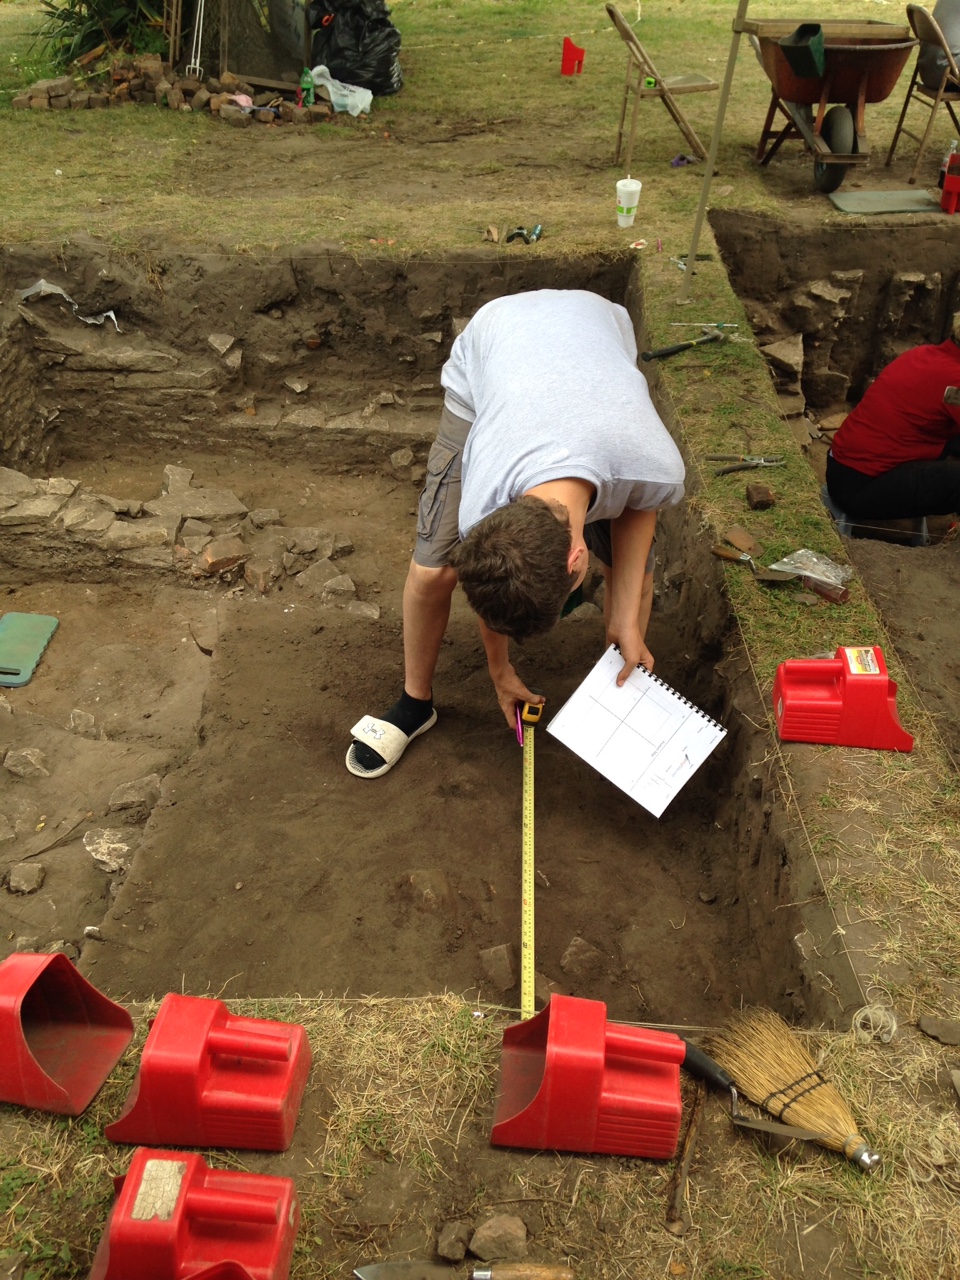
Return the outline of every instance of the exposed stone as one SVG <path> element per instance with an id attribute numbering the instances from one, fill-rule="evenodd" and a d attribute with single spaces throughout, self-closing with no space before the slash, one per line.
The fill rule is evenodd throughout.
<path id="1" fill-rule="evenodd" d="M 594 619 L 598 616 L 602 616 L 602 610 L 596 605 L 591 602 L 585 601 L 565 615 L 564 622 L 576 622 L 586 620 Z"/>
<path id="2" fill-rule="evenodd" d="M 345 611 L 353 615 L 360 617 L 369 621 L 375 621 L 379 620 L 380 614 L 380 607 L 372 602 L 362 601 L 354 599 L 348 601 L 344 607 Z"/>
<path id="3" fill-rule="evenodd" d="M 74 370 L 88 372 L 165 372 L 176 367 L 179 362 L 176 356 L 168 352 L 135 348 L 131 346 L 92 348 L 68 355 L 65 359 L 65 367 Z"/>
<path id="4" fill-rule="evenodd" d="M 212 488 L 191 487 L 164 494 L 144 503 L 144 511 L 151 515 L 219 522 L 245 516 L 248 510 L 245 505 L 233 492 Z"/>
<path id="5" fill-rule="evenodd" d="M 516 1215 L 506 1214 L 494 1214 L 477 1228 L 470 1240 L 469 1245 L 470 1252 L 485 1261 L 499 1260 L 510 1261 L 519 1261 L 525 1258 L 527 1250 L 527 1228 L 522 1219 Z"/>
<path id="6" fill-rule="evenodd" d="M 353 553 L 354 549 L 354 545 L 351 539 L 345 535 L 336 534 L 334 537 L 334 544 L 328 558 L 332 560 L 336 560 Z"/>
<path id="7" fill-rule="evenodd" d="M 321 593 L 321 603 L 343 603 L 356 597 L 356 585 L 348 575 L 340 574 L 327 582 L 323 587 Z"/>
<path id="8" fill-rule="evenodd" d="M 240 369 L 242 362 L 242 351 L 238 346 L 231 351 L 227 355 L 224 359 L 224 364 L 232 371 L 236 371 Z"/>
<path id="9" fill-rule="evenodd" d="M 134 852 L 140 841 L 140 833 L 137 828 L 92 828 L 83 835 L 83 846 L 98 865 L 108 872 L 125 871 L 130 864 Z"/>
<path id="10" fill-rule="evenodd" d="M 198 561 L 202 572 L 207 575 L 222 573 L 241 564 L 251 557 L 252 552 L 243 542 L 241 538 L 235 535 L 226 535 L 213 539 L 204 549 Z"/>
<path id="11" fill-rule="evenodd" d="M 922 1015 L 918 1022 L 919 1029 L 926 1035 L 936 1040 L 943 1045 L 953 1046 L 960 1045 L 960 1022 L 954 1020 L 927 1015 Z"/>
<path id="12" fill-rule="evenodd" d="M 221 107 L 221 117 L 226 119 L 226 123 L 232 127 L 241 129 L 250 127 L 253 123 L 253 117 L 251 113 L 240 112 L 236 115 L 231 112 L 225 116 L 225 108 Z"/>
<path id="13" fill-rule="evenodd" d="M 193 556 L 199 555 L 210 542 L 211 538 L 208 534 L 194 537 L 181 537 L 182 546 Z"/>
<path id="14" fill-rule="evenodd" d="M 161 779 L 158 774 L 152 773 L 117 787 L 109 797 L 108 812 L 124 812 L 128 819 L 135 822 L 145 821 L 159 799 Z"/>
<path id="15" fill-rule="evenodd" d="M 284 385 L 298 395 L 305 393 L 309 388 L 309 383 L 302 379 L 291 376 L 284 380 Z"/>
<path id="16" fill-rule="evenodd" d="M 54 97 L 67 95 L 78 87 L 72 76 L 62 76 L 54 78 L 43 79 L 36 82 L 29 89 L 31 96 L 41 96 Z"/>
<path id="17" fill-rule="evenodd" d="M 4 1252 L 0 1257 L 0 1280 L 24 1280 L 25 1273 L 28 1260 L 28 1254 L 21 1252 Z"/>
<path id="18" fill-rule="evenodd" d="M 279 524 L 281 518 L 279 510 L 275 509 L 259 509 L 249 512 L 247 517 L 252 525 L 258 529 L 273 525 Z"/>
<path id="19" fill-rule="evenodd" d="M 212 530 L 211 526 L 201 521 L 191 518 L 185 520 L 180 531 L 181 537 L 205 537 L 212 534 Z"/>
<path id="20" fill-rule="evenodd" d="M 327 584 L 339 576 L 339 570 L 328 559 L 324 558 L 316 561 L 306 569 L 296 575 L 294 581 L 310 595 L 320 596 Z"/>
<path id="21" fill-rule="evenodd" d="M 761 354 L 777 367 L 786 371 L 799 378 L 803 369 L 803 336 L 799 333 L 760 348 Z"/>
<path id="22" fill-rule="evenodd" d="M 229 350 L 233 347 L 236 340 L 233 335 L 222 333 L 215 333 L 208 336 L 207 340 L 210 346 L 221 356 L 225 356 Z"/>
<path id="23" fill-rule="evenodd" d="M 196 91 L 192 97 L 190 105 L 193 112 L 199 112 L 205 109 L 208 105 L 212 95 L 205 87 L 201 86 Z"/>
<path id="24" fill-rule="evenodd" d="M 74 944 L 62 939 L 58 939 L 49 944 L 44 950 L 44 954 L 64 954 L 74 965 L 79 959 L 79 950 Z"/>
<path id="25" fill-rule="evenodd" d="M 66 728 L 82 737 L 93 739 L 98 737 L 94 717 L 91 713 L 75 708 L 71 712 L 69 721 Z"/>
<path id="26" fill-rule="evenodd" d="M 538 1008 L 544 1008 L 549 1002 L 551 997 L 554 993 L 563 994 L 563 987 L 551 979 L 536 971 L 535 976 L 535 1003 Z"/>
<path id="27" fill-rule="evenodd" d="M 191 492 L 194 473 L 193 469 L 173 465 L 166 465 L 163 471 L 162 493 L 173 495 Z"/>
<path id="28" fill-rule="evenodd" d="M 28 935 L 21 935 L 16 937 L 14 944 L 14 950 L 19 953 L 35 953 L 39 951 L 41 943 L 40 937 Z"/>
<path id="29" fill-rule="evenodd" d="M 285 530 L 287 550 L 295 554 L 315 555 L 319 558 L 330 559 L 334 550 L 336 540 L 333 535 L 323 530 L 311 527 L 290 527 Z"/>
<path id="30" fill-rule="evenodd" d="M 479 952 L 480 963 L 485 976 L 501 994 L 515 987 L 518 980 L 518 964 L 515 944 L 507 943 L 484 949 Z"/>
<path id="31" fill-rule="evenodd" d="M 10 842 L 16 838 L 16 830 L 6 815 L 0 812 L 0 845 Z"/>
<path id="32" fill-rule="evenodd" d="M 46 766 L 46 754 L 38 748 L 22 748 L 9 750 L 5 755 L 3 763 L 8 772 L 22 778 L 49 777 L 50 773 Z"/>
<path id="33" fill-rule="evenodd" d="M 114 512 L 110 505 L 103 503 L 96 495 L 82 493 L 71 500 L 56 514 L 56 523 L 68 531 L 96 534 L 105 532 L 114 522 Z"/>
<path id="34" fill-rule="evenodd" d="M 42 864 L 34 862 L 23 862 L 11 866 L 9 871 L 8 886 L 10 892 L 16 894 L 31 894 L 38 891 L 42 887 L 45 877 L 45 869 Z"/>
<path id="35" fill-rule="evenodd" d="M 24 474 L 9 468 L 0 466 L 0 495 L 14 497 L 19 499 L 35 495 L 39 492 L 39 483 Z"/>
<path id="36" fill-rule="evenodd" d="M 58 495 L 46 495 L 23 499 L 13 507 L 0 513 L 0 526 L 14 527 L 20 525 L 33 525 L 46 523 L 57 513 L 63 504 L 64 498 Z"/>
<path id="37" fill-rule="evenodd" d="M 408 447 L 404 447 L 393 452 L 390 456 L 390 462 L 392 467 L 399 470 L 409 467 L 413 463 L 414 457 L 414 452 Z"/>
<path id="38" fill-rule="evenodd" d="M 465 1256 L 472 1229 L 469 1223 L 461 1221 L 444 1223 L 438 1234 L 436 1249 L 438 1256 L 452 1262 L 461 1262 Z"/>
<path id="39" fill-rule="evenodd" d="M 598 976 L 604 966 L 604 957 L 602 952 L 579 936 L 574 936 L 562 956 L 560 965 L 563 972 L 579 979 Z"/>
<path id="40" fill-rule="evenodd" d="M 102 545 L 107 549 L 120 551 L 151 547 L 172 546 L 176 540 L 181 521 L 178 516 L 159 516 L 155 518 L 143 518 L 133 521 L 115 520 L 102 536 Z"/>
<path id="41" fill-rule="evenodd" d="M 72 496 L 79 486 L 79 482 L 63 477 L 53 477 L 47 480 L 39 482 L 40 487 L 49 495 L 58 495 L 66 497 Z"/>
<path id="42" fill-rule="evenodd" d="M 244 564 L 244 580 L 261 594 L 266 594 L 277 579 L 283 576 L 284 570 L 283 564 L 274 559 L 255 555 Z"/>

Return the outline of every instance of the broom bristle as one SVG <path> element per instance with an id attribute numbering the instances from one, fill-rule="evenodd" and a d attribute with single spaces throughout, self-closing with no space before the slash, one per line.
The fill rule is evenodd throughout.
<path id="1" fill-rule="evenodd" d="M 788 1124 L 820 1133 L 824 1145 L 851 1158 L 858 1149 L 866 1145 L 846 1104 L 834 1086 L 819 1073 L 813 1060 L 782 1018 L 771 1010 L 755 1007 L 734 1015 L 726 1027 L 708 1040 L 709 1052 L 730 1074 L 739 1089 L 748 1099 Z"/>

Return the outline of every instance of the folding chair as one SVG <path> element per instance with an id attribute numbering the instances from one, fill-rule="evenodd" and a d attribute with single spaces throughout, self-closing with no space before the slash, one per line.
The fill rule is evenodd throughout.
<path id="1" fill-rule="evenodd" d="M 626 78 L 617 135 L 615 163 L 619 165 L 623 151 L 625 167 L 629 168 L 633 151 L 640 101 L 644 98 L 659 98 L 681 131 L 690 148 L 699 159 L 706 160 L 707 152 L 675 100 L 675 95 L 717 90 L 719 83 L 697 73 L 668 77 L 661 76 L 639 41 L 634 31 L 614 4 L 606 3 L 605 9 L 627 47 L 628 53 Z M 632 92 L 634 99 L 629 135 L 624 153 L 624 127 L 628 104 Z"/>
<path id="2" fill-rule="evenodd" d="M 947 64 L 938 88 L 934 90 L 928 88 L 919 81 L 919 64 L 922 45 L 885 164 L 890 166 L 901 134 L 905 134 L 920 145 L 914 167 L 908 181 L 911 185 L 916 182 L 918 171 L 941 103 L 946 106 L 959 138 L 960 122 L 954 109 L 954 103 L 960 103 L 960 70 L 940 28 L 930 12 L 921 5 L 907 4 L 906 9 L 908 21 L 916 37 L 923 43 L 939 46 L 945 56 Z M 906 128 L 904 123 L 910 100 L 918 101 L 929 110 L 929 118 L 922 137 Z"/>

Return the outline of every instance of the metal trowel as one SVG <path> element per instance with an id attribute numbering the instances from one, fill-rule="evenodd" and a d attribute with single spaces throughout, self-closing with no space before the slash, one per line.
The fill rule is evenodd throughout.
<path id="1" fill-rule="evenodd" d="M 452 1267 L 426 1260 L 398 1260 L 376 1262 L 357 1267 L 353 1273 L 360 1280 L 575 1280 L 573 1271 L 565 1265 L 557 1264 L 506 1262 L 485 1263 L 475 1264 L 469 1272 L 456 1271 Z"/>
<path id="2" fill-rule="evenodd" d="M 745 1116 L 739 1110 L 737 1090 L 733 1079 L 726 1070 L 704 1051 L 685 1040 L 685 1054 L 682 1065 L 685 1070 L 730 1095 L 730 1118 L 737 1127 L 771 1134 L 784 1139 L 795 1139 L 823 1143 L 823 1134 L 792 1126 L 779 1121 L 754 1119 Z"/>

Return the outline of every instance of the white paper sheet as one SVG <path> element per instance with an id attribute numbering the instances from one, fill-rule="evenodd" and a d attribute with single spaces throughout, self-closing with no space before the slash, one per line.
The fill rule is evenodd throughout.
<path id="1" fill-rule="evenodd" d="M 623 664 L 619 653 L 612 645 L 547 726 L 549 732 L 658 818 L 670 802 L 726 734 L 725 729 L 644 668 L 637 668 L 619 689 L 615 682 Z"/>

